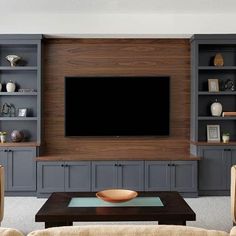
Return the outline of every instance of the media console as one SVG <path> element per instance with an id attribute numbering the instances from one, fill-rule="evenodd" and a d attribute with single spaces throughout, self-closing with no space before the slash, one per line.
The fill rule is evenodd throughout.
<path id="1" fill-rule="evenodd" d="M 94 192 L 105 189 L 112 188 L 122 188 L 140 191 L 178 191 L 184 196 L 195 197 L 198 195 L 197 184 L 197 158 L 195 159 L 174 161 L 168 160 L 135 160 L 122 160 L 124 161 L 118 160 L 107 161 L 101 160 L 83 161 L 67 160 L 65 161 L 39 160 L 44 158 L 38 158 L 37 165 L 37 196 L 47 196 L 53 192 Z"/>

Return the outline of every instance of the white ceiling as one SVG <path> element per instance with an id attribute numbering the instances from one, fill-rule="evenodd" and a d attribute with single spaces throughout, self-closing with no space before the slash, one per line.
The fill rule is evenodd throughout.
<path id="1" fill-rule="evenodd" d="M 38 14 L 47 13 L 82 13 L 86 14 L 93 13 L 128 13 L 132 14 L 139 13 L 178 13 L 193 13 L 191 14 L 200 13 L 236 13 L 236 0 L 0 0 L 0 13 L 13 13 L 11 14 L 18 13 L 32 13 L 40 13 Z"/>

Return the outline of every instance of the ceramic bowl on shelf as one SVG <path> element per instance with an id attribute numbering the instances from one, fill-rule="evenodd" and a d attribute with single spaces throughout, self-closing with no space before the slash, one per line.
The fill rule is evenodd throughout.
<path id="1" fill-rule="evenodd" d="M 11 67 L 15 67 L 17 62 L 21 59 L 18 55 L 8 55 L 7 57 L 6 55 L 6 59 L 10 62 Z"/>
<path id="2" fill-rule="evenodd" d="M 138 193 L 135 191 L 123 189 L 108 189 L 96 193 L 96 196 L 100 199 L 107 202 L 116 203 L 125 202 L 131 200 L 136 197 L 137 197 Z"/>

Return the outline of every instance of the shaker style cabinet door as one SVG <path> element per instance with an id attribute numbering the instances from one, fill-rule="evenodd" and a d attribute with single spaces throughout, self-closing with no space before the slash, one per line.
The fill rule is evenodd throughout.
<path id="1" fill-rule="evenodd" d="M 117 162 L 115 161 L 93 161 L 92 164 L 92 191 L 96 192 L 101 190 L 113 188 L 117 188 Z"/>
<path id="2" fill-rule="evenodd" d="M 37 192 L 40 193 L 45 193 L 60 192 L 64 192 L 65 186 L 65 179 L 64 162 L 57 161 L 53 162 L 46 161 L 42 161 L 37 163 L 37 184 L 38 184 L 37 188 Z"/>
<path id="3" fill-rule="evenodd" d="M 186 192 L 197 192 L 197 161 L 171 161 L 171 191 Z"/>
<path id="4" fill-rule="evenodd" d="M 7 154 L 8 152 L 8 190 L 11 191 L 36 191 L 36 148 L 29 148 L 23 147 L 25 148 L 9 148 Z"/>
<path id="5" fill-rule="evenodd" d="M 170 191 L 170 162 L 168 161 L 146 161 L 145 164 L 145 191 Z"/>
<path id="6" fill-rule="evenodd" d="M 205 147 L 207 148 L 202 148 L 200 151 L 201 160 L 199 162 L 199 190 L 227 190 L 227 176 L 226 178 L 227 167 L 226 162 L 230 160 L 226 158 L 224 149 L 215 147 L 211 148 L 210 146 L 209 148 Z"/>
<path id="7" fill-rule="evenodd" d="M 118 176 L 118 188 L 130 189 L 133 190 L 140 191 L 144 191 L 144 162 L 142 161 L 119 161 L 117 162 Z"/>
<path id="8" fill-rule="evenodd" d="M 91 168 L 90 161 L 67 161 L 69 162 L 65 162 L 65 191 L 68 192 L 78 192 L 82 191 L 87 192 L 91 191 Z"/>
<path id="9" fill-rule="evenodd" d="M 5 184 L 5 191 L 9 190 L 8 189 L 8 158 L 7 151 L 9 150 L 5 149 L 0 149 L 0 166 L 1 164 L 4 168 L 4 172 Z"/>

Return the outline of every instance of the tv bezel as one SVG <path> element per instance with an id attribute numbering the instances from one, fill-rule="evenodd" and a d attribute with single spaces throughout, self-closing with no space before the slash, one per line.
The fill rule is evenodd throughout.
<path id="1" fill-rule="evenodd" d="M 64 137 L 67 138 L 115 138 L 119 138 L 130 139 L 130 138 L 134 139 L 153 138 L 153 137 L 158 138 L 162 138 L 169 137 L 171 128 L 170 125 L 171 115 L 170 110 L 171 112 L 171 98 L 170 94 L 171 90 L 171 76 L 165 75 L 159 75 L 155 76 L 153 75 L 149 76 L 141 75 L 134 76 L 133 74 L 132 76 L 128 75 L 116 76 L 112 75 L 107 75 L 101 76 L 103 75 L 95 76 L 84 76 L 78 75 L 80 76 L 65 76 L 64 79 Z M 159 78 L 157 77 L 163 78 L 167 78 L 169 81 L 169 87 L 168 91 L 169 97 L 168 116 L 168 134 L 164 135 L 86 135 L 66 135 L 66 87 L 66 78 L 105 78 L 103 77 L 111 78 L 109 77 L 116 78 L 125 78 L 123 77 L 138 78 L 142 77 L 151 78 Z"/>

